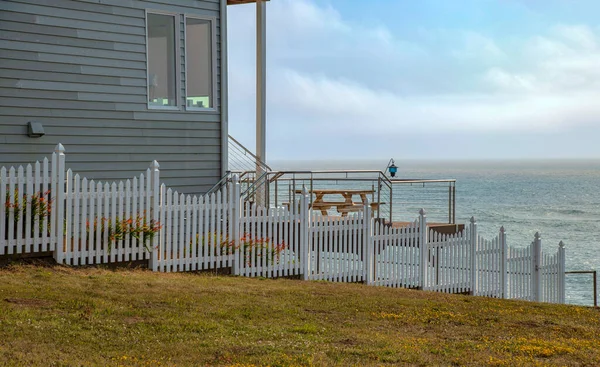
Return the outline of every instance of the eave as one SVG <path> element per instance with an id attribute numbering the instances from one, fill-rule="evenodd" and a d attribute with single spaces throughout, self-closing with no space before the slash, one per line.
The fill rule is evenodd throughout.
<path id="1" fill-rule="evenodd" d="M 227 5 L 236 5 L 252 3 L 256 3 L 256 0 L 227 0 Z M 265 0 L 268 1 L 270 0 Z"/>

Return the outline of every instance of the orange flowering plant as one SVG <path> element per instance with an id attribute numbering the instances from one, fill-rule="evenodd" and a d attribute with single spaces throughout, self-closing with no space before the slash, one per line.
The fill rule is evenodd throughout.
<path id="1" fill-rule="evenodd" d="M 86 232 L 88 235 L 92 231 L 92 238 L 95 238 L 98 230 L 102 237 L 105 232 L 111 245 L 123 241 L 129 238 L 129 246 L 134 238 L 141 242 L 148 252 L 150 249 L 149 244 L 162 227 L 158 221 L 150 220 L 149 222 L 144 215 L 137 214 L 135 218 L 121 219 L 117 216 L 113 222 L 110 218 L 102 217 L 99 224 L 97 217 L 93 223 L 86 221 Z M 110 252 L 111 247 L 108 248 Z"/>
<path id="2" fill-rule="evenodd" d="M 228 235 L 223 235 L 219 236 L 215 233 L 209 233 L 204 235 L 196 234 L 196 242 L 199 247 L 199 252 L 203 257 L 211 254 L 216 255 L 224 255 L 233 254 L 236 249 L 239 249 L 247 265 L 251 265 L 253 258 L 256 265 L 260 264 L 264 252 L 265 265 L 271 265 L 278 264 L 280 260 L 281 254 L 287 247 L 285 240 L 279 243 L 275 243 L 269 237 L 260 238 L 254 237 L 250 234 L 246 233 L 240 238 L 239 245 L 236 245 L 234 240 L 230 240 Z M 204 254 L 206 248 L 208 253 Z M 194 244 L 191 242 L 190 247 Z"/>
<path id="3" fill-rule="evenodd" d="M 30 216 L 32 224 L 37 222 L 40 234 L 43 230 L 44 219 L 49 217 L 51 213 L 53 200 L 51 196 L 50 190 L 43 192 L 37 192 L 30 195 L 24 194 L 20 194 L 17 188 L 12 195 L 8 192 L 6 193 L 5 200 L 6 219 L 5 220 L 6 228 L 9 229 L 9 213 L 13 212 L 13 225 L 16 234 L 18 223 L 22 218 L 24 219 Z M 26 230 L 26 220 L 22 220 L 22 226 L 23 234 Z M 32 226 L 30 236 L 34 235 L 34 227 Z M 8 234 L 4 235 L 7 239 Z M 50 231 L 50 227 L 46 230 Z"/>

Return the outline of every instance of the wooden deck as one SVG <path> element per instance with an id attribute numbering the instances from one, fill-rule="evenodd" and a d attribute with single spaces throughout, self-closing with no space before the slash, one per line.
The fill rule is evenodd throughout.
<path id="1" fill-rule="evenodd" d="M 465 224 L 459 224 L 437 223 L 428 223 L 428 227 L 433 230 L 439 233 L 446 234 L 453 234 L 461 232 L 465 228 Z M 399 228 L 407 226 L 413 223 L 410 222 L 392 222 L 392 228 Z"/>

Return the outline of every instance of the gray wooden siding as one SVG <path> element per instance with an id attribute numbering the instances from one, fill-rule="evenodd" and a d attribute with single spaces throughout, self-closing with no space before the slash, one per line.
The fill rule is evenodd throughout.
<path id="1" fill-rule="evenodd" d="M 154 158 L 160 162 L 162 181 L 181 192 L 202 194 L 218 181 L 221 174 L 220 66 L 220 0 L 104 0 L 100 3 L 96 0 L 0 0 L 0 166 L 26 164 L 50 155 L 57 143 L 62 143 L 66 149 L 68 167 L 88 178 L 107 180 L 129 178 L 146 169 Z M 215 18 L 217 37 L 217 112 L 164 111 L 148 110 L 147 105 L 145 10 L 180 13 L 181 77 L 185 77 L 184 14 Z M 26 135 L 28 121 L 42 122 L 46 133 L 43 138 L 30 138 Z M 181 82 L 180 106 L 185 106 L 185 84 Z"/>

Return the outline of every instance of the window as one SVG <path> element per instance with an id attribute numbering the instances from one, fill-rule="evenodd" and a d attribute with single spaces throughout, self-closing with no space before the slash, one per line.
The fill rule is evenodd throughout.
<path id="1" fill-rule="evenodd" d="M 186 44 L 186 109 L 207 108 L 214 108 L 214 83 L 213 79 L 214 75 L 213 66 L 213 38 L 212 23 L 210 20 L 191 18 L 186 18 L 185 24 Z"/>
<path id="2" fill-rule="evenodd" d="M 147 83 L 148 109 L 179 110 L 210 112 L 216 112 L 217 84 L 216 18 L 182 14 L 166 13 L 160 11 L 148 10 L 146 19 L 147 53 Z M 185 35 L 185 41 L 180 35 Z"/>
<path id="3" fill-rule="evenodd" d="M 175 38 L 176 30 L 174 16 L 148 13 L 147 20 L 147 47 L 148 69 L 148 103 L 150 107 L 160 108 L 163 107 L 177 107 L 177 88 L 176 75 L 177 71 L 176 60 L 176 42 Z"/>

